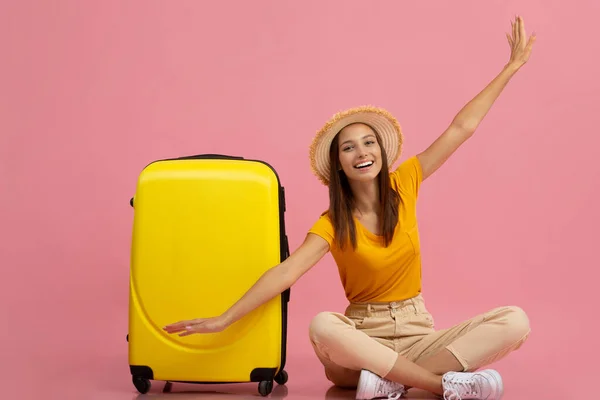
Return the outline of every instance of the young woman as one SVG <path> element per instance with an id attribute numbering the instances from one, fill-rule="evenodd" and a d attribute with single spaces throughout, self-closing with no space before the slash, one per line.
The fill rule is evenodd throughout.
<path id="1" fill-rule="evenodd" d="M 311 228 L 304 242 L 288 259 L 266 272 L 244 296 L 221 316 L 177 322 L 164 328 L 168 333 L 186 335 L 221 331 L 250 312 L 291 286 L 330 250 L 335 259 L 349 304 L 344 313 L 322 312 L 315 316 L 310 325 L 310 340 L 329 380 L 340 387 L 357 388 L 356 399 L 371 399 L 377 397 L 399 398 L 411 387 L 424 389 L 448 399 L 500 399 L 504 390 L 499 372 L 482 368 L 519 348 L 530 333 L 528 316 L 516 306 L 498 307 L 448 329 L 435 330 L 432 316 L 428 312 L 421 293 L 421 262 L 416 207 L 420 185 L 439 168 L 473 133 L 513 75 L 528 61 L 536 35 L 527 39 L 522 18 L 518 16 L 512 23 L 512 35 L 507 35 L 511 50 L 510 59 L 496 78 L 457 114 L 448 129 L 423 152 L 408 159 L 390 173 L 389 168 L 400 157 L 403 140 L 401 128 L 395 118 L 383 109 L 368 106 L 355 108 L 336 114 L 316 135 L 310 149 L 311 166 L 318 179 L 329 187 L 330 205 Z"/>

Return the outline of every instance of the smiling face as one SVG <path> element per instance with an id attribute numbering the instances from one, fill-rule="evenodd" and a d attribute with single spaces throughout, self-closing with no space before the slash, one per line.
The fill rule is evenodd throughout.
<path id="1" fill-rule="evenodd" d="M 358 123 L 346 127 L 339 133 L 337 142 L 338 146 L 340 166 L 349 180 L 360 181 L 367 181 L 375 179 L 381 170 L 382 162 L 382 157 L 381 148 L 375 133 L 368 125 Z"/>

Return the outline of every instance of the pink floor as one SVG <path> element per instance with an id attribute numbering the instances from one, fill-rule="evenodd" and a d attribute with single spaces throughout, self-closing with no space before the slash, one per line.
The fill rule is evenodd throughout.
<path id="1" fill-rule="evenodd" d="M 164 382 L 154 382 L 150 393 L 143 395 L 137 393 L 131 383 L 126 364 L 122 358 L 114 357 L 102 357 L 86 365 L 75 354 L 61 360 L 58 368 L 46 370 L 46 375 L 26 376 L 16 381 L 8 381 L 9 385 L 1 390 L 15 395 L 2 398 L 37 399 L 142 399 L 146 398 L 167 399 L 233 399 L 237 400 L 262 398 L 257 394 L 256 384 L 206 385 L 174 384 L 173 393 L 165 394 L 161 393 Z M 543 360 L 520 359 L 519 362 L 505 363 L 501 369 L 506 386 L 504 399 L 516 400 L 533 399 L 583 399 L 592 397 L 581 396 L 583 389 L 575 371 L 566 371 L 564 378 L 560 377 L 565 372 L 543 367 Z M 354 392 L 332 388 L 324 378 L 320 368 L 314 358 L 308 355 L 295 355 L 288 368 L 290 381 L 285 386 L 275 386 L 270 398 L 303 399 L 354 399 Z M 408 398 L 436 398 L 422 391 L 413 390 L 409 393 Z M 28 389 L 24 387 L 30 382 L 35 382 L 35 386 Z"/>
<path id="2" fill-rule="evenodd" d="M 88 399 L 109 400 L 154 398 L 182 400 L 187 399 L 260 399 L 256 384 L 202 385 L 174 384 L 173 393 L 161 394 L 164 382 L 153 382 L 151 392 L 145 395 L 138 394 L 131 382 L 127 361 L 127 345 L 121 326 L 125 320 L 122 315 L 114 326 L 104 322 L 99 324 L 85 323 L 87 318 L 82 316 L 80 328 L 67 323 L 55 325 L 47 324 L 52 317 L 43 313 L 39 316 L 40 330 L 30 329 L 31 325 L 21 333 L 18 329 L 11 329 L 2 345 L 2 374 L 4 384 L 0 391 L 3 399 Z M 592 381 L 596 372 L 587 367 L 598 352 L 594 346 L 586 350 L 585 342 L 592 343 L 593 336 L 573 331 L 547 332 L 534 336 L 527 345 L 507 359 L 493 365 L 504 377 L 506 400 L 554 399 L 569 400 L 592 398 L 594 390 L 584 385 Z M 286 386 L 275 386 L 270 398 L 303 399 L 354 399 L 354 392 L 334 389 L 324 377 L 322 369 L 306 340 L 304 325 L 307 319 L 301 316 L 290 322 L 290 344 L 286 369 L 290 375 Z M 435 398 L 427 393 L 415 390 L 409 392 L 409 398 Z"/>
<path id="3" fill-rule="evenodd" d="M 143 395 L 137 393 L 131 382 L 126 364 L 122 359 L 111 357 L 100 358 L 86 365 L 75 354 L 62 359 L 56 368 L 39 371 L 39 375 L 27 375 L 15 380 L 7 380 L 8 385 L 1 390 L 8 396 L 2 398 L 27 399 L 142 399 L 146 398 L 177 399 L 260 399 L 254 384 L 208 385 L 174 384 L 172 393 L 166 394 L 161 393 L 164 382 L 153 381 L 150 393 Z M 526 399 L 583 399 L 588 397 L 577 397 L 575 393 L 583 393 L 571 379 L 578 375 L 574 372 L 560 380 L 556 379 L 562 374 L 543 368 L 538 362 L 535 368 L 531 368 L 530 360 L 522 360 L 522 363 L 512 363 L 501 369 L 506 385 L 505 399 L 519 400 Z M 284 386 L 275 386 L 270 398 L 305 399 L 354 399 L 354 392 L 333 388 L 324 378 L 320 367 L 310 355 L 303 356 L 297 355 L 289 364 L 290 381 Z M 436 398 L 422 391 L 411 390 L 407 398 Z M 29 383 L 32 387 L 26 388 Z"/>

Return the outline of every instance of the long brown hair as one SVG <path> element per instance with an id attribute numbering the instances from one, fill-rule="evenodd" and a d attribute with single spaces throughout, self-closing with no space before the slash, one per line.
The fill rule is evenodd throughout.
<path id="1" fill-rule="evenodd" d="M 336 244 L 343 249 L 349 240 L 352 248 L 356 249 L 356 230 L 352 212 L 355 205 L 352 191 L 347 178 L 341 167 L 339 156 L 339 132 L 333 139 L 329 153 L 330 161 L 329 194 L 330 203 L 329 210 L 329 216 L 333 225 Z M 398 209 L 401 198 L 391 187 L 387 157 L 385 150 L 381 144 L 381 139 L 379 134 L 373 127 L 369 126 L 375 134 L 378 143 L 381 149 L 381 170 L 377 178 L 379 193 L 379 217 L 382 224 L 382 236 L 386 247 L 391 243 L 396 225 L 398 221 Z"/>

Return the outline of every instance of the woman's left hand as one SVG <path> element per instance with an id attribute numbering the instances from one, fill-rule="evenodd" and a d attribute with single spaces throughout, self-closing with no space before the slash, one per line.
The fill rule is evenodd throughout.
<path id="1" fill-rule="evenodd" d="M 534 32 L 528 39 L 526 34 L 524 22 L 522 17 L 518 16 L 511 22 L 512 28 L 512 35 L 506 34 L 511 50 L 509 64 L 519 68 L 525 64 L 529 59 L 536 37 Z"/>

